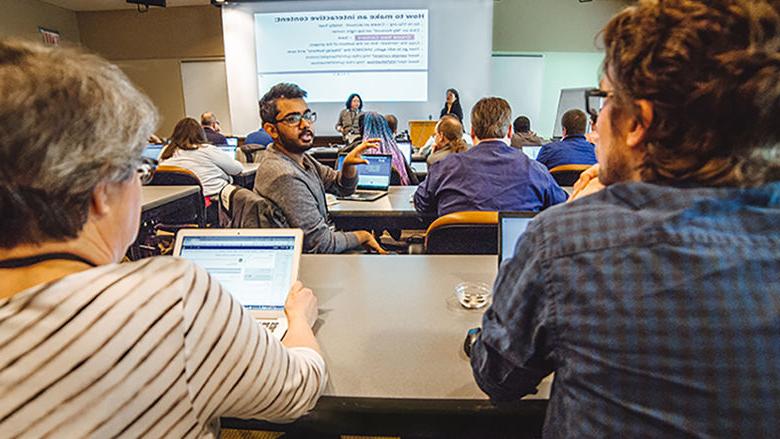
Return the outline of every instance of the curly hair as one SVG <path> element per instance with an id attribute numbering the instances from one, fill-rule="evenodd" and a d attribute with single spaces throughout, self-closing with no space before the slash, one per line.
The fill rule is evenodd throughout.
<path id="1" fill-rule="evenodd" d="M 653 119 L 647 129 L 640 173 L 643 180 L 712 186 L 752 186 L 780 178 L 780 125 L 776 122 L 780 109 L 780 13 L 777 0 L 640 0 L 637 5 L 627 8 L 612 19 L 603 31 L 606 53 L 603 71 L 614 87 L 613 125 L 618 119 L 638 117 L 637 99 L 645 99 L 653 103 Z"/>

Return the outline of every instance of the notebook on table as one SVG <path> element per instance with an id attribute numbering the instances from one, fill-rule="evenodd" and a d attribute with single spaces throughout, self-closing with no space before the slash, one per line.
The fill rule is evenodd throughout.
<path id="1" fill-rule="evenodd" d="M 288 324 L 284 311 L 284 306 L 290 286 L 297 279 L 303 236 L 301 229 L 182 229 L 177 234 L 173 254 L 190 260 L 201 266 L 241 303 L 261 325 L 265 326 L 276 338 L 281 339 L 287 331 Z"/>
<path id="2" fill-rule="evenodd" d="M 357 190 L 353 194 L 338 198 L 343 200 L 358 201 L 373 201 L 386 195 L 390 184 L 392 168 L 392 156 L 388 154 L 363 154 L 362 156 L 369 164 L 362 164 L 357 166 L 358 176 Z M 341 171 L 346 154 L 340 154 L 338 158 L 337 169 Z"/>
<path id="3" fill-rule="evenodd" d="M 520 237 L 525 231 L 528 225 L 537 214 L 534 212 L 499 212 L 499 222 L 498 226 L 499 240 L 499 266 L 505 261 L 514 256 L 515 248 Z"/>

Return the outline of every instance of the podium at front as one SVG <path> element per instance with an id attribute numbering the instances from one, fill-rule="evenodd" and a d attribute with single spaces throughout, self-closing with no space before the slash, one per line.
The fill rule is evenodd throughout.
<path id="1" fill-rule="evenodd" d="M 435 127 L 438 120 L 410 120 L 408 123 L 411 143 L 416 148 L 422 147 L 426 142 L 435 132 Z"/>

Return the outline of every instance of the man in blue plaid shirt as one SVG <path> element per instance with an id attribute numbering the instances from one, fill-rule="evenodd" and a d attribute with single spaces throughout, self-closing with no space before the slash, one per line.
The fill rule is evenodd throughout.
<path id="1" fill-rule="evenodd" d="M 502 265 L 494 289 L 494 302 L 484 315 L 482 332 L 472 348 L 471 364 L 478 385 L 496 402 L 514 401 L 534 391 L 543 376 L 556 372 L 544 430 L 545 437 L 768 437 L 780 434 L 780 9 L 777 0 L 641 0 L 612 19 L 603 33 L 606 53 L 600 90 L 588 91 L 589 110 L 596 121 L 598 166 L 584 175 L 606 188 L 538 215 L 518 242 L 514 258 Z"/>

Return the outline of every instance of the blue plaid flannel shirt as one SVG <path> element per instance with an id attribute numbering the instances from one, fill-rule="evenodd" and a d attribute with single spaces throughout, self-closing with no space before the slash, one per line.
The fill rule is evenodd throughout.
<path id="1" fill-rule="evenodd" d="M 553 207 L 537 216 L 517 244 L 515 256 L 501 267 L 494 288 L 494 304 L 485 312 L 482 332 L 472 351 L 471 362 L 476 382 L 495 402 L 514 401 L 534 391 L 543 376 L 556 372 L 544 429 L 544 437 L 775 437 L 780 434 L 780 181 L 753 189 L 674 188 L 641 183 L 619 184 L 567 205 Z"/>

